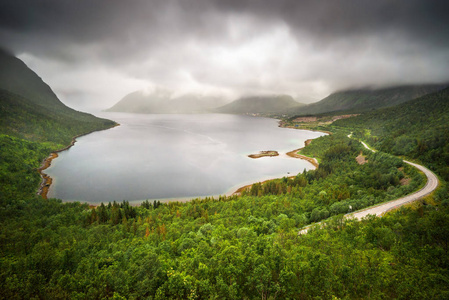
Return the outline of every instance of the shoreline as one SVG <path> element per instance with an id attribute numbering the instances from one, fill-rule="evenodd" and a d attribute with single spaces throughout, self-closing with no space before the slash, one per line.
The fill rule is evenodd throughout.
<path id="1" fill-rule="evenodd" d="M 234 192 L 233 192 L 228 195 L 227 193 L 226 196 L 237 196 L 241 195 L 242 192 L 251 188 L 252 186 L 253 185 L 259 183 L 263 185 L 265 183 L 273 180 L 280 179 L 282 178 L 273 178 L 271 179 L 267 179 L 263 181 L 260 181 L 256 182 L 243 186 L 239 188 Z M 287 178 L 291 179 L 297 176 L 288 176 Z"/>
<path id="2" fill-rule="evenodd" d="M 286 154 L 291 157 L 305 160 L 309 162 L 317 168 L 318 168 L 319 164 L 317 160 L 314 158 L 313 158 L 303 155 L 296 153 L 308 146 L 313 140 L 314 139 L 309 139 L 305 141 L 305 146 L 291 151 L 287 153 Z"/>
<path id="3" fill-rule="evenodd" d="M 305 160 L 312 164 L 317 169 L 319 165 L 317 159 L 298 154 L 296 153 L 299 151 L 310 144 L 313 140 L 314 139 L 309 139 L 304 142 L 305 146 L 291 151 L 286 153 L 287 156 L 294 158 Z M 241 187 L 239 188 L 235 191 L 231 193 L 230 192 L 230 196 L 241 195 L 242 192 L 251 188 L 251 186 L 257 183 L 259 183 L 263 184 L 269 181 L 279 179 L 281 178 L 271 178 L 273 179 L 269 179 L 262 181 L 255 182 Z M 295 177 L 296 177 L 296 175 L 294 176 L 288 176 L 287 178 L 291 179 Z"/>
<path id="4" fill-rule="evenodd" d="M 93 130 L 89 132 L 77 135 L 73 137 L 69 145 L 65 147 L 51 152 L 49 156 L 43 160 L 40 167 L 37 170 L 41 178 L 41 182 L 36 194 L 44 199 L 47 199 L 48 192 L 50 187 L 54 180 L 47 174 L 43 171 L 47 169 L 51 166 L 51 162 L 59 156 L 58 153 L 65 151 L 69 149 L 75 145 L 77 138 L 99 131 L 111 129 L 121 125 L 117 123 L 115 125 L 109 128 L 98 130 Z"/>
<path id="5" fill-rule="evenodd" d="M 43 199 L 47 199 L 48 190 L 51 185 L 53 181 L 51 177 L 45 173 L 43 171 L 50 167 L 51 165 L 52 160 L 58 157 L 58 156 L 57 152 L 53 152 L 46 158 L 45 158 L 41 165 L 37 170 L 41 177 L 41 183 L 37 192 L 37 195 L 40 195 Z"/>
<path id="6" fill-rule="evenodd" d="M 76 143 L 76 139 L 94 132 L 105 130 L 120 126 L 120 124 L 117 124 L 112 127 L 100 130 L 94 130 L 90 132 L 78 135 L 72 138 L 70 145 L 61 149 L 53 151 L 46 159 L 44 159 L 41 165 L 37 170 L 42 179 L 37 195 L 41 196 L 45 199 L 47 199 L 49 189 L 54 180 L 43 171 L 50 167 L 52 160 L 58 157 L 58 153 L 69 149 Z M 288 152 L 285 154 L 292 158 L 305 160 L 312 164 L 317 169 L 319 165 L 317 159 L 298 154 L 296 153 L 310 144 L 314 139 L 308 139 L 304 142 L 305 146 Z M 240 187 L 233 192 L 229 191 L 223 195 L 227 197 L 234 196 L 239 196 L 243 190 L 251 188 L 252 184 L 261 183 L 263 184 L 269 181 L 284 178 L 273 178 L 255 182 Z M 203 197 L 188 198 L 190 197 L 182 198 L 154 199 L 150 200 L 160 200 L 170 202 L 186 202 L 201 198 L 215 197 L 213 196 L 201 196 Z M 296 128 L 291 128 L 292 129 L 298 129 L 318 132 L 322 132 L 326 134 L 333 134 L 325 131 Z M 92 207 L 96 207 L 100 204 L 93 204 L 87 203 Z M 297 176 L 296 175 L 292 176 L 288 176 L 289 180 Z M 271 157 L 271 155 L 263 155 L 257 158 L 268 156 Z M 278 125 L 282 128 L 290 128 L 289 127 Z M 222 195 L 214 195 L 218 197 Z M 254 159 L 256 157 L 250 157 Z"/>

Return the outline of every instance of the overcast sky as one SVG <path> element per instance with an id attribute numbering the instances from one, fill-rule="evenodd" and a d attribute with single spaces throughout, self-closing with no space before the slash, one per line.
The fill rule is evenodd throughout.
<path id="1" fill-rule="evenodd" d="M 449 1 L 415 0 L 326 1 L 276 0 L 190 0 L 133 1 L 111 0 L 46 0 L 0 0 L 0 36 L 1 46 L 13 52 L 46 81 L 64 103 L 77 109 L 93 111 L 110 107 L 128 93 L 140 89 L 167 88 L 179 94 L 192 92 L 223 95 L 230 98 L 248 94 L 289 94 L 300 99 L 321 99 L 336 90 L 366 86 L 385 86 L 397 84 L 447 82 L 449 78 Z"/>

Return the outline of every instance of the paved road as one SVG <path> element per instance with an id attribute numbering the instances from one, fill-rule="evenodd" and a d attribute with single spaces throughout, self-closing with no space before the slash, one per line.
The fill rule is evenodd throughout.
<path id="1" fill-rule="evenodd" d="M 416 192 L 408 195 L 401 198 L 377 205 L 366 209 L 361 210 L 351 213 L 345 215 L 344 218 L 351 218 L 360 220 L 368 215 L 372 215 L 381 216 L 386 212 L 393 209 L 401 206 L 408 203 L 418 200 L 426 196 L 432 192 L 438 187 L 439 181 L 437 177 L 433 172 L 421 165 L 404 160 L 404 162 L 415 167 L 421 171 L 426 175 L 427 179 L 427 183 L 423 188 Z M 309 228 L 315 225 L 321 226 L 321 223 L 317 223 L 303 228 L 298 234 L 304 234 L 308 232 Z M 374 152 L 376 150 L 371 149 L 363 142 L 361 143 L 368 149 Z"/>
<path id="2" fill-rule="evenodd" d="M 390 201 L 370 208 L 345 215 L 345 218 L 350 218 L 361 219 L 369 214 L 379 216 L 390 210 L 411 202 L 418 200 L 426 196 L 432 192 L 438 187 L 439 181 L 436 175 L 428 169 L 421 165 L 417 164 L 404 160 L 404 162 L 413 166 L 417 168 L 425 174 L 427 178 L 427 182 L 425 186 L 420 190 L 416 192 L 395 200 Z"/>

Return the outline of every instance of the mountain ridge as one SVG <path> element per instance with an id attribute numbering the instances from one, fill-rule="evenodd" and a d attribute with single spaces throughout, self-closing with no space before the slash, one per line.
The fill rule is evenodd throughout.
<path id="1" fill-rule="evenodd" d="M 39 141 L 50 142 L 58 144 L 68 144 L 71 140 L 68 136 L 74 136 L 88 132 L 108 128 L 117 124 L 112 121 L 99 118 L 87 113 L 77 111 L 67 106 L 60 101 L 49 85 L 45 83 L 42 79 L 21 60 L 4 50 L 0 50 L 0 133 L 6 134 L 35 141 Z"/>
<path id="2" fill-rule="evenodd" d="M 449 85 L 449 84 L 418 84 L 416 85 L 402 85 L 384 88 L 374 88 L 352 89 L 335 92 L 319 101 L 303 107 L 293 108 L 284 112 L 290 115 L 312 115 L 316 114 L 340 112 L 354 113 L 358 113 L 381 108 L 394 106 L 443 89 Z"/>

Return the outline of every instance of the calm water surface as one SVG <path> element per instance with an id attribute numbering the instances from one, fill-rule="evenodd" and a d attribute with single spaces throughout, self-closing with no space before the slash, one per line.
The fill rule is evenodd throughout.
<path id="1" fill-rule="evenodd" d="M 94 203 L 125 200 L 140 202 L 145 199 L 190 198 L 200 196 L 208 196 L 228 193 L 241 186 L 260 180 L 297 174 L 305 169 L 314 168 L 311 164 L 305 161 L 288 157 L 284 153 L 303 146 L 305 140 L 323 135 L 323 133 L 301 130 L 279 128 L 277 120 L 265 118 L 219 114 L 183 115 L 151 115 L 116 113 L 103 113 L 99 116 L 114 120 L 122 125 L 117 127 L 78 138 L 75 146 L 59 154 L 46 173 L 54 179 L 48 196 L 70 201 L 80 201 Z M 277 150 L 281 156 L 255 159 L 247 158 L 248 154 L 257 153 L 262 150 Z"/>

